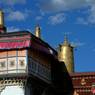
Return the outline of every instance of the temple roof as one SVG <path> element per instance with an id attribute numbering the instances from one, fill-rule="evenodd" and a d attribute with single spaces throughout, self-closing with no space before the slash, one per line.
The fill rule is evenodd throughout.
<path id="1" fill-rule="evenodd" d="M 72 77 L 76 77 L 89 76 L 95 76 L 95 72 L 73 72 L 75 73 L 70 73 L 70 76 Z"/>
<path id="2" fill-rule="evenodd" d="M 53 54 L 56 55 L 57 53 L 50 45 L 39 38 L 35 37 L 33 34 L 28 31 L 21 31 L 17 32 L 6 33 L 2 34 L 4 33 L 0 34 L 0 50 L 4 50 L 17 49 L 28 48 L 32 48 L 37 49 L 41 51 L 49 54 Z"/>

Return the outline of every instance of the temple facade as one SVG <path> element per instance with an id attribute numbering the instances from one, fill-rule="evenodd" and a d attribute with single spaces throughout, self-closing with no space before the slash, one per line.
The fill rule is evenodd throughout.
<path id="1" fill-rule="evenodd" d="M 35 31 L 36 35 L 34 35 L 31 33 L 27 31 L 20 31 L 8 33 L 4 25 L 4 20 L 3 13 L 4 12 L 0 11 L 0 95 L 41 95 L 44 89 L 50 85 L 51 83 L 51 65 L 50 65 L 57 57 L 57 52 L 45 42 L 39 38 L 40 28 L 41 27 L 37 26 Z M 52 60 L 53 57 L 53 61 Z"/>
<path id="2" fill-rule="evenodd" d="M 74 95 L 94 95 L 95 93 L 95 72 L 83 72 L 81 73 L 74 73 L 70 74 L 71 76 L 74 89 Z"/>
<path id="3" fill-rule="evenodd" d="M 51 76 L 51 66 L 50 68 L 51 60 L 51 56 L 56 57 L 56 51 L 54 51 L 51 47 L 34 36 L 30 33 L 26 31 L 19 32 L 9 33 L 0 34 L 0 93 L 1 93 L 0 95 L 9 95 L 8 92 L 11 93 L 12 93 L 17 90 L 14 95 L 30 95 L 33 93 L 38 93 L 35 89 L 41 88 L 40 89 L 45 87 L 45 86 L 50 84 Z M 51 50 L 52 52 L 52 53 L 50 52 Z M 54 55 L 51 54 L 53 53 Z M 37 94 L 32 94 L 35 95 Z M 37 92 L 34 92 L 35 91 Z"/>
<path id="4" fill-rule="evenodd" d="M 7 30 L 4 24 L 4 18 L 3 13 L 4 12 L 0 11 L 0 95 L 94 95 L 95 91 L 95 72 L 77 73 L 74 70 L 74 52 L 73 54 L 74 48 L 70 43 L 66 37 L 64 37 L 64 43 L 60 44 L 57 52 L 55 49 L 54 49 L 47 43 L 41 39 L 41 31 L 39 25 L 36 26 L 35 31 L 35 35 L 28 31 L 20 31 L 14 32 L 16 31 L 10 32 L 12 33 L 7 32 Z"/>

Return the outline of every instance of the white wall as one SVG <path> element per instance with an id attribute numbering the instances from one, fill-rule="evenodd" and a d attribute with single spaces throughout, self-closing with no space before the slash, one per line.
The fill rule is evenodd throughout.
<path id="1" fill-rule="evenodd" d="M 24 95 L 24 89 L 19 86 L 6 86 L 4 90 L 3 89 L 0 95 Z"/>

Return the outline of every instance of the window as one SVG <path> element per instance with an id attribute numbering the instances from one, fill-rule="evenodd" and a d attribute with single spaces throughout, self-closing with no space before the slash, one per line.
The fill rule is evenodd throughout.
<path id="1" fill-rule="evenodd" d="M 5 67 L 5 61 L 1 62 L 0 63 L 0 67 L 3 68 Z"/>
<path id="2" fill-rule="evenodd" d="M 31 63 L 32 68 L 31 68 L 35 73 L 37 70 L 37 65 L 36 61 L 32 60 L 32 65 Z"/>
<path id="3" fill-rule="evenodd" d="M 15 64 L 15 61 L 13 60 L 14 61 L 10 61 L 10 65 L 12 68 Z"/>
<path id="4" fill-rule="evenodd" d="M 19 60 L 19 62 L 20 66 L 24 66 L 24 60 Z"/>

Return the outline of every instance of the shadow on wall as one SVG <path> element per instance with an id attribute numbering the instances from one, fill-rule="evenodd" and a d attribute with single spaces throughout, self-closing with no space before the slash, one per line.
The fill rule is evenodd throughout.
<path id="1" fill-rule="evenodd" d="M 73 91 L 74 91 L 71 78 L 68 73 L 65 65 L 64 62 L 60 62 L 57 60 L 54 62 L 52 62 L 51 67 L 51 71 L 52 85 L 50 87 L 46 88 L 46 89 L 43 93 L 42 95 L 73 95 Z"/>

